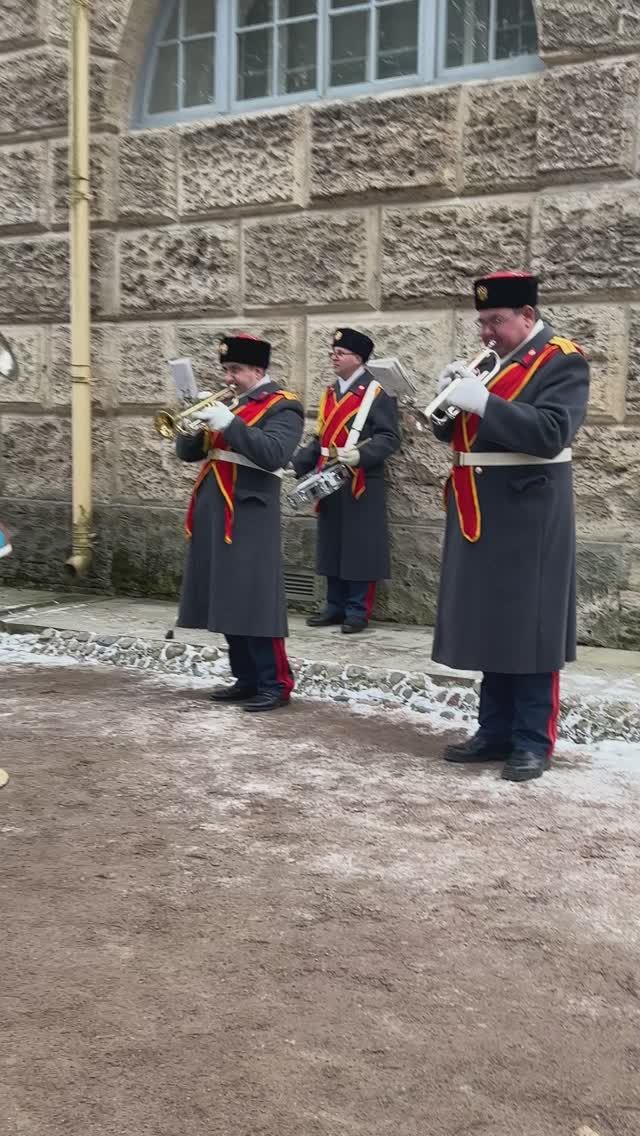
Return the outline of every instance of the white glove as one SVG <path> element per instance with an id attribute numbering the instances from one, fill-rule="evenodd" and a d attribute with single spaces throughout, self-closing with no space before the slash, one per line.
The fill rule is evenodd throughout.
<path id="1" fill-rule="evenodd" d="M 447 366 L 441 373 L 437 382 L 437 393 L 439 394 L 456 379 L 462 378 L 466 376 L 473 376 L 474 372 L 469 369 L 466 363 L 462 360 L 456 360 Z"/>
<path id="2" fill-rule="evenodd" d="M 197 396 L 199 401 L 209 397 L 214 392 L 207 390 L 202 390 L 204 391 L 199 391 Z"/>
<path id="3" fill-rule="evenodd" d="M 468 371 L 451 393 L 448 400 L 449 404 L 462 410 L 483 417 L 489 396 L 489 392 L 479 378 L 471 372 Z"/>
<path id="4" fill-rule="evenodd" d="M 194 416 L 195 419 L 203 422 L 209 429 L 217 431 L 224 431 L 234 419 L 234 416 L 227 406 L 221 403 L 217 403 L 209 408 L 204 409 L 198 412 Z"/>
<path id="5" fill-rule="evenodd" d="M 358 448 L 354 446 L 336 447 L 336 455 L 339 462 L 351 467 L 356 467 L 360 461 L 360 453 Z"/>

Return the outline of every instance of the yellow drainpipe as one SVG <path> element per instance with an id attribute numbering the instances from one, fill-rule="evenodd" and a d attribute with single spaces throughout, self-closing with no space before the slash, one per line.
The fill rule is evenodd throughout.
<path id="1" fill-rule="evenodd" d="M 71 25 L 69 125 L 70 223 L 71 393 L 72 429 L 72 554 L 65 566 L 69 575 L 75 577 L 84 573 L 90 564 L 92 551 L 91 384 L 90 239 L 89 120 L 89 0 L 70 0 Z"/>

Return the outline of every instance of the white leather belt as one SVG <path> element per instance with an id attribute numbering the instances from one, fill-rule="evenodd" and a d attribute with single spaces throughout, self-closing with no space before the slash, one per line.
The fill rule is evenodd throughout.
<path id="1" fill-rule="evenodd" d="M 257 470 L 264 473 L 267 473 L 282 479 L 284 472 L 282 468 L 274 470 L 266 470 L 255 463 L 243 455 L 233 451 L 229 451 L 216 448 L 209 451 L 208 456 L 209 460 L 216 460 L 223 461 Z"/>
<path id="2" fill-rule="evenodd" d="M 544 465 L 571 462 L 572 458 L 572 448 L 566 448 L 553 458 L 548 458 L 521 453 L 501 452 L 479 452 L 473 451 L 469 453 L 454 451 L 453 458 L 453 465 L 457 467 L 492 467 L 523 466 Z"/>
<path id="3" fill-rule="evenodd" d="M 329 448 L 322 446 L 321 445 L 320 452 L 323 457 L 327 457 L 331 456 L 331 452 Z"/>

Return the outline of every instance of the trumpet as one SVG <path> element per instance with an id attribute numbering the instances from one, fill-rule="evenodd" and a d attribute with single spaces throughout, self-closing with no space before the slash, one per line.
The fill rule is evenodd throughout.
<path id="1" fill-rule="evenodd" d="M 437 426 L 443 426 L 457 417 L 460 412 L 459 408 L 448 404 L 451 394 L 461 382 L 461 378 L 454 378 L 449 385 L 436 396 L 422 412 L 422 416 Z M 494 348 L 494 340 L 475 357 L 467 364 L 467 368 L 475 373 L 485 386 L 497 375 L 501 368 L 501 360 Z"/>
<path id="2" fill-rule="evenodd" d="M 165 408 L 161 409 L 154 417 L 153 424 L 156 432 L 166 439 L 174 439 L 176 435 L 193 436 L 203 429 L 203 424 L 192 418 L 195 414 L 214 405 L 216 402 L 229 400 L 229 409 L 234 409 L 238 404 L 237 392 L 230 386 L 225 386 L 216 392 L 209 394 L 196 403 L 180 411 L 175 411 Z"/>

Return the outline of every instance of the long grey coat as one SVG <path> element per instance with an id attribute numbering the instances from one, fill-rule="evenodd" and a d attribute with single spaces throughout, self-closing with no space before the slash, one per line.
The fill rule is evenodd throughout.
<path id="1" fill-rule="evenodd" d="M 451 668 L 488 672 L 523 674 L 555 671 L 576 657 L 575 531 L 572 466 L 568 463 L 554 465 L 486 468 L 475 477 L 482 519 L 481 537 L 472 544 L 461 534 L 453 491 L 448 492 L 446 529 L 432 659 Z M 589 367 L 581 353 L 558 353 L 538 370 L 518 398 L 511 403 L 491 394 L 472 450 L 516 452 L 551 458 L 570 445 L 585 417 L 589 392 Z M 529 364 L 531 348 L 539 352 L 555 334 L 547 325 L 516 358 Z M 435 431 L 443 441 L 451 438 L 452 425 Z"/>
<path id="2" fill-rule="evenodd" d="M 280 509 L 281 479 L 268 472 L 237 466 L 232 544 L 226 544 L 224 537 L 224 502 L 213 473 L 209 471 L 198 489 L 183 579 L 177 626 L 204 629 L 230 635 L 281 638 L 288 634 L 286 603 L 282 570 Z M 281 400 L 251 428 L 237 417 L 225 431 L 225 438 L 231 448 L 267 470 L 274 470 L 287 465 L 300 439 L 303 427 L 303 406 L 296 400 Z M 178 457 L 185 461 L 204 461 L 205 432 L 191 438 L 178 437 L 176 444 Z M 259 401 L 280 388 L 272 382 L 259 388 L 251 400 Z"/>
<path id="3" fill-rule="evenodd" d="M 361 451 L 361 467 L 366 475 L 366 490 L 358 500 L 353 496 L 351 479 L 343 487 L 319 502 L 316 554 L 316 570 L 318 575 L 338 577 L 345 580 L 377 581 L 390 578 L 390 555 L 386 511 L 385 460 L 399 448 L 401 442 L 396 400 L 382 391 L 375 399 L 360 437 L 362 441 L 370 439 Z M 295 472 L 299 478 L 315 469 L 321 452 L 320 440 L 316 437 L 298 451 L 293 460 Z M 356 385 L 367 387 L 373 377 L 366 371 Z"/>

